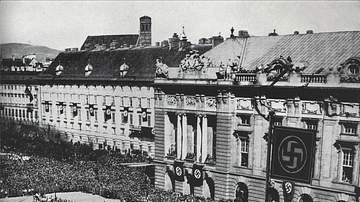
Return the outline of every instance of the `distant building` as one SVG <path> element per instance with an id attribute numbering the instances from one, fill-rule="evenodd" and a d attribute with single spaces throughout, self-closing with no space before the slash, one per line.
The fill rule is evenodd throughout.
<path id="1" fill-rule="evenodd" d="M 140 33 L 138 34 L 105 35 L 93 36 L 88 36 L 79 50 L 100 50 L 111 49 L 124 48 L 138 46 L 151 46 L 151 18 L 147 16 L 140 17 Z"/>

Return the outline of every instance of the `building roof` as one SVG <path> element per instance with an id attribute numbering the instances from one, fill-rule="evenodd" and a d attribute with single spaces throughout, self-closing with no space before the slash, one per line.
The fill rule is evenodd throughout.
<path id="1" fill-rule="evenodd" d="M 282 55 L 286 59 L 289 55 L 294 63 L 307 62 L 308 66 L 303 73 L 329 73 L 331 69 L 336 69 L 342 63 L 352 57 L 360 56 L 360 31 L 349 31 L 347 32 L 337 32 L 305 34 L 276 36 L 258 36 L 247 38 L 230 38 L 212 49 L 203 55 L 212 60 L 217 67 L 221 61 L 224 65 L 229 59 L 236 60 L 240 55 L 240 65 L 242 70 L 253 71 L 259 66 L 268 64 Z M 322 71 L 318 72 L 320 68 Z"/>
<path id="2" fill-rule="evenodd" d="M 106 35 L 92 36 L 88 36 L 83 44 L 81 48 L 81 50 L 91 50 L 95 49 L 95 45 L 97 44 L 102 45 L 102 44 L 106 44 L 106 49 L 109 49 L 112 42 L 115 41 L 117 42 L 119 47 L 122 45 L 126 44 L 127 46 L 132 45 L 136 45 L 139 35 L 137 34 L 129 34 L 127 35 Z"/>
<path id="3" fill-rule="evenodd" d="M 61 52 L 55 59 L 46 71 L 39 75 L 39 78 L 46 79 L 53 78 L 56 80 L 68 79 L 85 80 L 107 80 L 111 79 L 120 80 L 136 80 L 153 81 L 155 77 L 156 63 L 156 59 L 161 59 L 164 64 L 175 67 L 179 66 L 181 60 L 188 54 L 190 50 L 195 49 L 201 54 L 209 50 L 212 46 L 189 46 L 184 51 L 170 50 L 168 48 L 154 47 L 146 47 L 142 48 L 138 47 L 134 48 L 125 48 L 113 50 L 86 51 L 68 52 Z M 128 71 L 123 78 L 119 77 L 120 73 L 120 68 L 124 63 L 129 67 Z M 93 68 L 91 74 L 85 77 L 85 68 L 89 63 Z M 60 76 L 54 77 L 58 65 L 62 66 L 63 70 Z"/>
<path id="4" fill-rule="evenodd" d="M 21 67 L 19 66 L 24 66 L 23 61 L 22 59 L 2 59 L 1 64 L 1 68 L 8 68 L 14 66 Z"/>
<path id="5" fill-rule="evenodd" d="M 15 84 L 32 84 L 36 83 L 36 81 L 37 77 L 40 72 L 30 71 L 0 71 L 1 79 L 1 83 L 4 84 L 10 83 Z"/>

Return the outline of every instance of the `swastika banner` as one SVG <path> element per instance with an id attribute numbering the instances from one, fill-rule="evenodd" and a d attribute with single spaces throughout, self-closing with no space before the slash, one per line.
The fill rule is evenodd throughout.
<path id="1" fill-rule="evenodd" d="M 314 130 L 276 126 L 275 126 L 274 130 L 273 149 L 272 155 L 271 174 L 272 177 L 277 178 L 291 180 L 301 182 L 310 183 L 311 177 L 312 176 L 315 146 L 316 136 L 316 131 Z"/>
<path id="2" fill-rule="evenodd" d="M 184 175 L 183 162 L 181 162 L 175 161 L 174 164 L 174 170 L 175 180 L 180 181 L 184 181 Z"/>
<path id="3" fill-rule="evenodd" d="M 203 175 L 202 166 L 194 164 L 193 167 L 193 185 L 196 186 L 202 186 L 203 184 Z"/>

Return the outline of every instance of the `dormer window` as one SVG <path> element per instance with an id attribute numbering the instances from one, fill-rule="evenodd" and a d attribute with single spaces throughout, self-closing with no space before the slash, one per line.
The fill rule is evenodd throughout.
<path id="1" fill-rule="evenodd" d="M 85 68 L 85 77 L 87 77 L 92 73 L 93 67 L 90 63 L 90 58 L 87 65 Z"/>
<path id="2" fill-rule="evenodd" d="M 120 67 L 120 76 L 123 77 L 125 76 L 129 68 L 129 66 L 125 63 L 125 59 L 124 58 L 124 62 Z"/>
<path id="3" fill-rule="evenodd" d="M 62 72 L 64 68 L 62 68 L 64 67 L 59 64 L 56 68 L 55 71 L 56 76 L 62 75 L 61 74 Z"/>

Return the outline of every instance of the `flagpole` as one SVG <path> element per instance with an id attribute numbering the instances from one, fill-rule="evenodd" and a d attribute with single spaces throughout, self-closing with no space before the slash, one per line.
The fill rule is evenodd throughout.
<path id="1" fill-rule="evenodd" d="M 273 124 L 273 116 L 276 114 L 272 111 L 270 111 L 268 116 L 269 124 L 267 143 L 267 155 L 266 172 L 266 182 L 265 198 L 265 202 L 268 202 L 268 197 L 269 191 L 268 193 L 269 188 L 270 172 L 270 163 L 272 147 L 272 142 Z"/>

